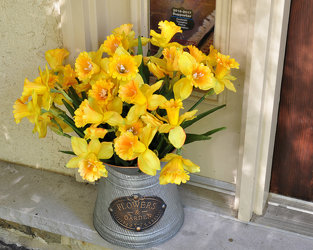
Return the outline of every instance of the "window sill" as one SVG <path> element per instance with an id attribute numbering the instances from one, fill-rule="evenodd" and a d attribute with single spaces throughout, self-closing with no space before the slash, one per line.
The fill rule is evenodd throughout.
<path id="1" fill-rule="evenodd" d="M 112 248 L 112 245 L 101 238 L 95 230 L 92 223 L 93 210 L 97 194 L 95 185 L 77 182 L 71 177 L 21 166 L 14 164 L 0 161 L 1 170 L 0 175 L 0 218 L 42 230 L 76 239 L 105 247 Z M 185 209 L 186 218 L 189 214 L 189 216 L 197 217 L 197 211 L 205 212 L 203 210 L 214 212 L 224 215 L 235 216 L 231 207 L 234 197 L 230 195 L 219 193 L 209 190 L 189 185 L 179 186 L 180 193 Z M 192 231 L 193 237 L 198 237 L 202 238 L 206 236 L 206 230 L 199 230 L 198 226 L 187 229 Z M 173 244 L 178 241 L 184 240 L 185 236 L 184 230 L 181 230 L 174 239 L 170 240 L 167 244 L 174 240 Z"/>

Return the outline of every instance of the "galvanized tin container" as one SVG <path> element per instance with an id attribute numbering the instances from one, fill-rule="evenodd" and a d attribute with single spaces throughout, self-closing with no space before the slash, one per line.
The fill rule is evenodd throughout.
<path id="1" fill-rule="evenodd" d="M 106 240 L 111 243 L 125 247 L 132 248 L 147 248 L 161 243 L 171 238 L 178 232 L 182 225 L 184 220 L 184 215 L 176 185 L 171 184 L 165 185 L 159 185 L 159 176 L 150 176 L 142 173 L 138 173 L 138 169 L 126 169 L 107 166 L 108 174 L 108 178 L 102 178 L 98 185 L 98 194 L 94 211 L 94 226 L 98 233 Z"/>

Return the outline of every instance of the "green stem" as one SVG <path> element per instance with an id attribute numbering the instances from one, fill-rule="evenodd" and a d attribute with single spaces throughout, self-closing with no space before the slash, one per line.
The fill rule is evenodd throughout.
<path id="1" fill-rule="evenodd" d="M 213 95 L 215 93 L 214 90 L 215 89 L 211 89 L 201 97 L 188 111 L 191 111 L 195 109 L 208 95 Z"/>
<path id="2" fill-rule="evenodd" d="M 66 99 L 72 103 L 73 103 L 73 99 L 69 97 L 67 93 L 61 88 L 60 87 L 56 87 L 58 92 L 62 94 L 63 94 L 63 95 Z"/>
<path id="3" fill-rule="evenodd" d="M 159 47 L 158 51 L 157 52 L 154 56 L 155 57 L 160 58 L 162 55 L 163 49 L 165 48 Z"/>
<path id="4" fill-rule="evenodd" d="M 55 116 L 60 118 L 75 131 L 77 135 L 78 135 L 82 138 L 84 138 L 85 135 L 84 134 L 81 130 L 77 128 L 73 120 L 62 110 L 55 106 L 52 106 L 49 111 Z"/>
<path id="5" fill-rule="evenodd" d="M 161 137 L 160 141 L 156 149 L 156 150 L 159 154 L 159 152 L 164 142 L 164 134 L 159 134 L 159 137 Z"/>
<path id="6" fill-rule="evenodd" d="M 160 155 L 160 159 L 164 157 L 166 154 L 170 152 L 172 147 L 174 147 L 170 144 L 168 144 L 165 148 Z"/>
<path id="7" fill-rule="evenodd" d="M 182 148 L 180 148 L 176 150 L 176 154 L 181 156 L 182 154 Z"/>

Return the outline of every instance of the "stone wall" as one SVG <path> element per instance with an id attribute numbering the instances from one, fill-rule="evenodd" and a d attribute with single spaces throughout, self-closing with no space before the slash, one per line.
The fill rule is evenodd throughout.
<path id="1" fill-rule="evenodd" d="M 32 134 L 33 125 L 25 119 L 20 124 L 16 125 L 14 121 L 12 111 L 15 100 L 21 96 L 25 76 L 31 81 L 38 76 L 38 66 L 44 69 L 45 65 L 44 54 L 46 50 L 62 47 L 62 36 L 60 28 L 60 21 L 59 0 L 0 0 L 0 36 L 1 40 L 0 45 L 0 99 L 0 159 L 7 161 L 14 162 L 42 169 L 52 170 L 60 173 L 73 175 L 73 171 L 64 167 L 69 157 L 57 151 L 59 150 L 66 150 L 70 147 L 69 140 L 48 132 L 47 138 L 43 139 L 38 139 L 38 134 Z"/>

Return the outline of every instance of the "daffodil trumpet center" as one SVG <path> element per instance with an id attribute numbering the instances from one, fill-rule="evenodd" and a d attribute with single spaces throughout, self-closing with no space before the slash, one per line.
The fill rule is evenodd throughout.
<path id="1" fill-rule="evenodd" d="M 84 66 L 84 70 L 87 72 L 90 72 L 92 70 L 93 66 L 91 62 L 87 61 L 87 63 L 85 64 L 87 64 L 85 68 Z"/>
<path id="2" fill-rule="evenodd" d="M 121 65 L 118 65 L 118 70 L 121 74 L 125 73 L 129 72 L 128 71 L 123 64 L 119 64 Z"/>

